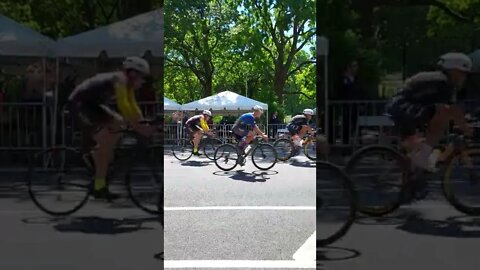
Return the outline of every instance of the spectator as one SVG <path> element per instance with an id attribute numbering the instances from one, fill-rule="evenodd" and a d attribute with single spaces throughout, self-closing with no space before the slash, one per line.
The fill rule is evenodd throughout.
<path id="1" fill-rule="evenodd" d="M 275 110 L 272 114 L 271 118 L 269 122 L 272 125 L 271 132 L 272 137 L 275 138 L 278 129 L 278 125 L 282 123 L 281 122 L 278 118 L 277 116 L 277 112 Z"/>
<path id="2" fill-rule="evenodd" d="M 357 61 L 353 60 L 347 64 L 341 77 L 338 85 L 337 99 L 344 101 L 353 101 L 362 99 L 362 93 L 358 81 L 357 76 L 359 65 Z M 350 140 L 357 123 L 358 113 L 357 105 L 353 103 L 347 103 L 342 106 L 340 114 L 337 112 L 334 113 L 333 109 L 329 108 L 330 133 L 329 138 L 330 143 L 334 143 L 333 133 L 335 126 L 334 120 L 334 115 L 341 115 L 342 119 L 342 143 L 347 145 L 351 143 Z"/>

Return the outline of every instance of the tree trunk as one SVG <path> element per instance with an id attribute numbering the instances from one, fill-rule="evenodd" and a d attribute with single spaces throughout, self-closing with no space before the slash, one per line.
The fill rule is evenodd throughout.
<path id="1" fill-rule="evenodd" d="M 279 105 L 282 106 L 284 105 L 284 91 L 286 83 L 287 77 L 287 73 L 284 65 L 276 65 L 275 71 L 274 82 L 274 89 L 276 96 L 277 96 Z"/>

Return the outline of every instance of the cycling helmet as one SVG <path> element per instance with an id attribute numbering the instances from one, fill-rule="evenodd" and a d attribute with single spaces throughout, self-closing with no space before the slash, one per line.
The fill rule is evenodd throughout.
<path id="1" fill-rule="evenodd" d="M 438 66 L 443 70 L 458 70 L 466 72 L 470 72 L 472 68 L 472 60 L 466 55 L 462 53 L 448 53 L 441 56 L 440 57 L 438 62 Z"/>
<path id="2" fill-rule="evenodd" d="M 207 115 L 211 117 L 212 115 L 212 113 L 208 110 L 204 110 L 202 114 L 205 115 Z"/>
<path id="3" fill-rule="evenodd" d="M 150 74 L 150 67 L 147 61 L 146 60 L 139 57 L 127 57 L 123 63 L 123 68 L 127 70 L 130 69 L 136 70 L 137 71 L 141 73 L 146 75 Z"/>
<path id="4" fill-rule="evenodd" d="M 311 109 L 304 109 L 303 112 L 304 115 L 313 115 L 314 113 L 315 112 Z"/>
<path id="5" fill-rule="evenodd" d="M 263 112 L 263 108 L 259 105 L 255 105 L 253 108 L 254 111 L 258 111 Z"/>

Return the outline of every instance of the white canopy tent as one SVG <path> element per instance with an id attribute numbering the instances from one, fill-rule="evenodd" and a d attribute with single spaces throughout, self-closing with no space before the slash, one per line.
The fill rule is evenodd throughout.
<path id="1" fill-rule="evenodd" d="M 205 110 L 218 111 L 222 111 L 224 115 L 227 114 L 232 114 L 246 112 L 251 111 L 254 106 L 257 105 L 261 106 L 266 112 L 266 122 L 268 127 L 268 104 L 264 103 L 258 101 L 238 94 L 230 91 L 226 91 L 195 101 L 182 105 L 182 110 L 186 111 Z"/>
<path id="2" fill-rule="evenodd" d="M 182 109 L 182 105 L 179 104 L 172 100 L 168 99 L 169 98 L 164 97 L 164 111 L 178 111 Z"/>
<path id="3" fill-rule="evenodd" d="M 131 18 L 102 27 L 76 35 L 68 37 L 58 40 L 55 48 L 55 52 L 58 57 L 88 57 L 93 58 L 97 57 L 104 51 L 108 57 L 115 58 L 121 58 L 134 55 L 142 56 L 149 51 L 153 57 L 163 57 L 164 39 L 164 33 L 163 10 L 159 9 L 153 11 L 135 16 Z"/>
<path id="4" fill-rule="evenodd" d="M 46 58 L 52 55 L 52 49 L 54 45 L 54 41 L 51 39 L 23 25 L 18 23 L 11 19 L 0 14 L 0 57 L 29 57 L 42 58 L 43 72 L 43 104 L 46 104 Z M 45 148 L 47 144 L 46 128 L 47 124 L 46 119 L 46 109 L 44 105 L 42 110 L 43 132 L 43 147 Z M 14 59 L 18 62 L 18 58 Z"/>
<path id="5" fill-rule="evenodd" d="M 52 55 L 52 49 L 54 45 L 54 41 L 48 37 L 45 36 L 0 14 L 0 56 L 16 56 L 39 57 L 47 57 Z"/>
<path id="6" fill-rule="evenodd" d="M 230 91 L 226 91 L 195 101 L 182 105 L 182 109 L 186 111 L 204 110 L 206 109 L 214 111 L 239 112 L 251 111 L 255 105 L 260 105 L 264 110 L 268 110 L 268 104 L 263 103 L 247 97 L 238 94 Z"/>
<path id="7" fill-rule="evenodd" d="M 328 111 L 328 105 L 329 107 L 328 100 L 328 67 L 329 45 L 329 41 L 326 37 L 317 35 L 316 40 L 316 44 L 317 52 L 316 50 L 317 57 L 317 61 L 323 57 L 324 71 L 324 117 L 325 131 L 325 135 L 328 136 Z"/>

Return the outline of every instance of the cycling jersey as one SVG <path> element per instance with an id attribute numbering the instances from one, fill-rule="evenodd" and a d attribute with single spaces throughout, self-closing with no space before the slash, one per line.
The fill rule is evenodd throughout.
<path id="1" fill-rule="evenodd" d="M 247 129 L 248 126 L 256 126 L 256 121 L 253 113 L 245 113 L 238 118 L 233 127 L 235 128 L 236 127 L 242 129 Z"/>
<path id="2" fill-rule="evenodd" d="M 404 87 L 396 96 L 400 96 L 413 103 L 428 104 L 433 104 L 440 103 L 442 104 L 455 103 L 455 90 L 453 86 L 449 84 L 447 76 L 443 72 L 437 71 L 439 72 L 421 72 L 407 80 Z"/>
<path id="3" fill-rule="evenodd" d="M 256 126 L 256 121 L 253 113 L 245 113 L 238 118 L 232 128 L 232 131 L 236 138 L 240 141 L 244 139 L 248 134 L 248 126 Z"/>
<path id="4" fill-rule="evenodd" d="M 205 131 L 208 131 L 209 129 L 208 124 L 207 124 L 203 115 L 195 115 L 187 120 L 185 124 L 185 126 L 190 128 L 193 130 L 201 130 L 197 128 L 200 127 Z"/>
<path id="5" fill-rule="evenodd" d="M 292 118 L 290 122 L 287 126 L 287 130 L 289 131 L 291 135 L 296 135 L 304 125 L 308 125 L 309 123 L 309 122 L 306 116 L 302 114 L 301 115 L 297 115 Z"/>
<path id="6" fill-rule="evenodd" d="M 133 89 L 128 89 L 126 83 L 126 78 L 123 72 L 113 72 L 109 73 L 103 73 L 86 80 L 76 87 L 70 96 L 69 101 L 81 105 L 76 107 L 93 108 L 102 105 L 106 105 L 116 99 L 117 106 L 123 117 L 129 120 L 134 120 L 140 118 L 142 114 L 141 111 L 136 102 Z"/>
<path id="7" fill-rule="evenodd" d="M 403 89 L 392 97 L 391 101 L 386 106 L 386 111 L 395 123 L 396 128 L 398 129 L 403 137 L 408 137 L 416 133 L 417 128 L 421 128 L 428 123 L 435 114 L 436 110 L 436 104 L 451 104 L 457 102 L 456 94 L 456 90 L 448 81 L 446 75 L 442 72 L 422 72 L 408 79 Z"/>

